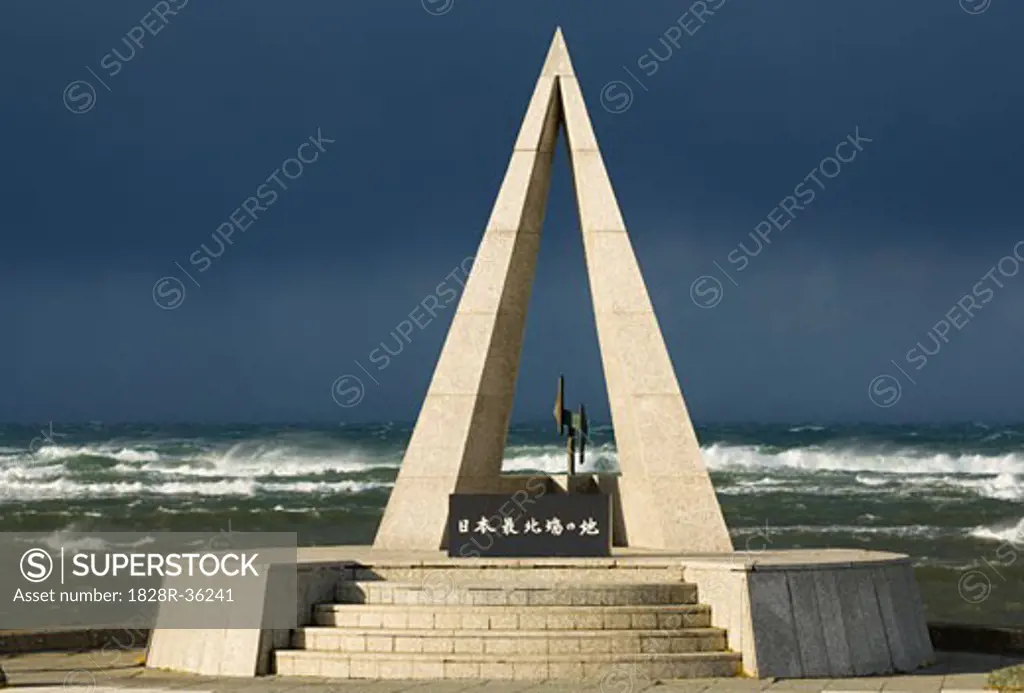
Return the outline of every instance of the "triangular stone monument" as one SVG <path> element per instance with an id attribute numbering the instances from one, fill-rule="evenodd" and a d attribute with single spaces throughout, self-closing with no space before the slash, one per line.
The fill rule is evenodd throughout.
<path id="1" fill-rule="evenodd" d="M 732 552 L 732 545 L 672 365 L 602 158 L 560 28 L 555 35 L 531 99 L 504 179 L 451 326 L 374 543 L 380 549 L 439 550 L 445 543 L 449 493 L 503 493 L 511 487 L 500 474 L 519 366 L 520 354 L 558 132 L 565 127 L 591 293 L 620 466 L 618 489 L 621 517 L 616 544 L 688 552 Z"/>

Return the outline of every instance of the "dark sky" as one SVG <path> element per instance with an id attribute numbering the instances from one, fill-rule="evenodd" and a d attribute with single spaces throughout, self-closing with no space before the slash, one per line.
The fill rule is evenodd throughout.
<path id="1" fill-rule="evenodd" d="M 1024 153 L 1024 4 L 1016 0 L 710 1 L 692 11 L 689 2 L 415 0 L 360 2 L 332 0 L 103 0 L 2 0 L 0 15 L 0 420 L 350 421 L 415 418 L 454 308 L 451 303 L 379 372 L 369 356 L 413 310 L 477 247 L 554 26 L 565 33 L 610 174 L 692 415 L 698 421 L 1023 419 L 1024 273 L 1008 260 L 1024 233 L 1021 166 Z M 566 372 L 570 400 L 608 417 L 566 153 L 558 153 L 515 404 L 518 419 L 548 418 L 557 372 Z M 190 259 L 221 225 L 266 183 L 278 197 L 203 270 Z M 806 176 L 859 128 L 862 151 L 815 186 Z M 274 172 L 319 130 L 327 141 L 294 180 Z M 360 405 L 341 409 L 332 398 L 332 383 L 343 374 L 359 375 L 367 386 Z M 817 194 L 802 210 L 772 212 L 800 183 Z M 780 224 L 759 253 L 750 235 L 771 214 Z M 173 310 L 156 306 L 153 286 L 163 277 L 158 300 L 185 299 Z"/>

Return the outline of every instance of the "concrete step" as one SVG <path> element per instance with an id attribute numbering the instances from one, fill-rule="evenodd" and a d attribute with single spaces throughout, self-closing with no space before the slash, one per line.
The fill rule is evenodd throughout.
<path id="1" fill-rule="evenodd" d="M 275 654 L 276 672 L 282 676 L 307 676 L 335 678 L 397 679 L 584 680 L 600 681 L 602 690 L 636 690 L 636 686 L 663 679 L 726 677 L 736 676 L 740 672 L 741 654 L 727 652 L 660 654 L 577 654 L 555 655 L 401 654 L 364 653 L 358 654 L 297 650 L 277 650 Z"/>
<path id="2" fill-rule="evenodd" d="M 497 582 L 504 584 L 548 582 L 574 584 L 596 582 L 627 583 L 648 582 L 679 582 L 683 580 L 683 566 L 681 562 L 662 559 L 647 560 L 635 558 L 629 561 L 609 558 L 605 559 L 482 559 L 463 559 L 457 566 L 448 563 L 414 566 L 397 566 L 381 565 L 348 569 L 343 578 L 352 581 L 385 580 L 408 583 L 429 582 L 437 585 L 469 581 L 475 583 Z"/>
<path id="3" fill-rule="evenodd" d="M 508 585 L 497 583 L 470 583 L 440 584 L 428 582 L 418 583 L 406 583 L 387 581 L 341 582 L 336 591 L 336 600 L 345 603 L 412 605 L 520 606 L 612 606 L 666 604 L 696 604 L 697 590 L 695 585 L 687 583 L 618 583 L 610 584 L 588 583 L 572 585 L 566 584 L 524 583 Z"/>
<path id="4" fill-rule="evenodd" d="M 669 630 L 624 630 L 566 631 L 492 630 L 467 633 L 460 630 L 420 630 L 386 631 L 374 629 L 350 629 L 307 627 L 293 632 L 292 646 L 299 649 L 347 653 L 422 653 L 445 654 L 532 655 L 581 653 L 616 654 L 656 654 L 724 651 L 727 647 L 725 631 L 713 628 L 700 628 Z"/>
<path id="5" fill-rule="evenodd" d="M 499 606 L 482 606 L 408 605 L 404 606 L 365 604 L 319 604 L 314 609 L 314 623 L 319 626 L 352 628 L 425 629 L 459 629 L 472 631 L 493 629 L 516 630 L 589 630 L 670 629 L 710 627 L 711 612 L 708 606 L 698 604 L 580 607 L 567 606 L 539 608 Z"/>

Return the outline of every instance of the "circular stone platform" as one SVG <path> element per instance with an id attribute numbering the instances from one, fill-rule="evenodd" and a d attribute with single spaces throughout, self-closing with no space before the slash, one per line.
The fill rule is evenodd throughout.
<path id="1" fill-rule="evenodd" d="M 650 680 L 744 674 L 761 677 L 847 677 L 910 671 L 931 661 L 933 654 L 909 558 L 895 554 L 845 549 L 750 552 L 696 555 L 618 548 L 610 558 L 474 559 L 450 558 L 441 552 L 382 551 L 363 546 L 306 547 L 299 550 L 299 628 L 293 631 L 216 630 L 180 632 L 156 627 L 146 666 L 213 674 L 251 676 L 264 673 L 351 678 L 617 679 L 636 676 Z"/>

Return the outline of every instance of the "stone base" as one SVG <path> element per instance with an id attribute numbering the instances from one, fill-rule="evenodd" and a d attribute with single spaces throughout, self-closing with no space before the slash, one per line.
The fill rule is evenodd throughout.
<path id="1" fill-rule="evenodd" d="M 711 608 L 713 625 L 726 629 L 730 648 L 743 654 L 744 671 L 754 677 L 806 678 L 866 676 L 912 671 L 935 660 L 914 571 L 907 557 L 888 553 L 853 550 L 807 550 L 803 551 L 746 552 L 727 557 L 690 557 L 685 560 L 685 579 L 698 585 L 700 600 Z"/>
<path id="2" fill-rule="evenodd" d="M 934 659 L 921 601 L 908 558 L 895 554 L 850 550 L 780 551 L 697 556 L 618 548 L 610 558 L 568 559 L 457 559 L 438 552 L 388 552 L 365 547 L 311 547 L 299 549 L 298 630 L 154 630 L 146 666 L 210 675 L 250 676 L 268 673 L 376 678 L 381 677 L 582 679 L 630 676 L 652 679 L 744 673 L 750 676 L 798 678 L 863 676 L 910 671 Z"/>

